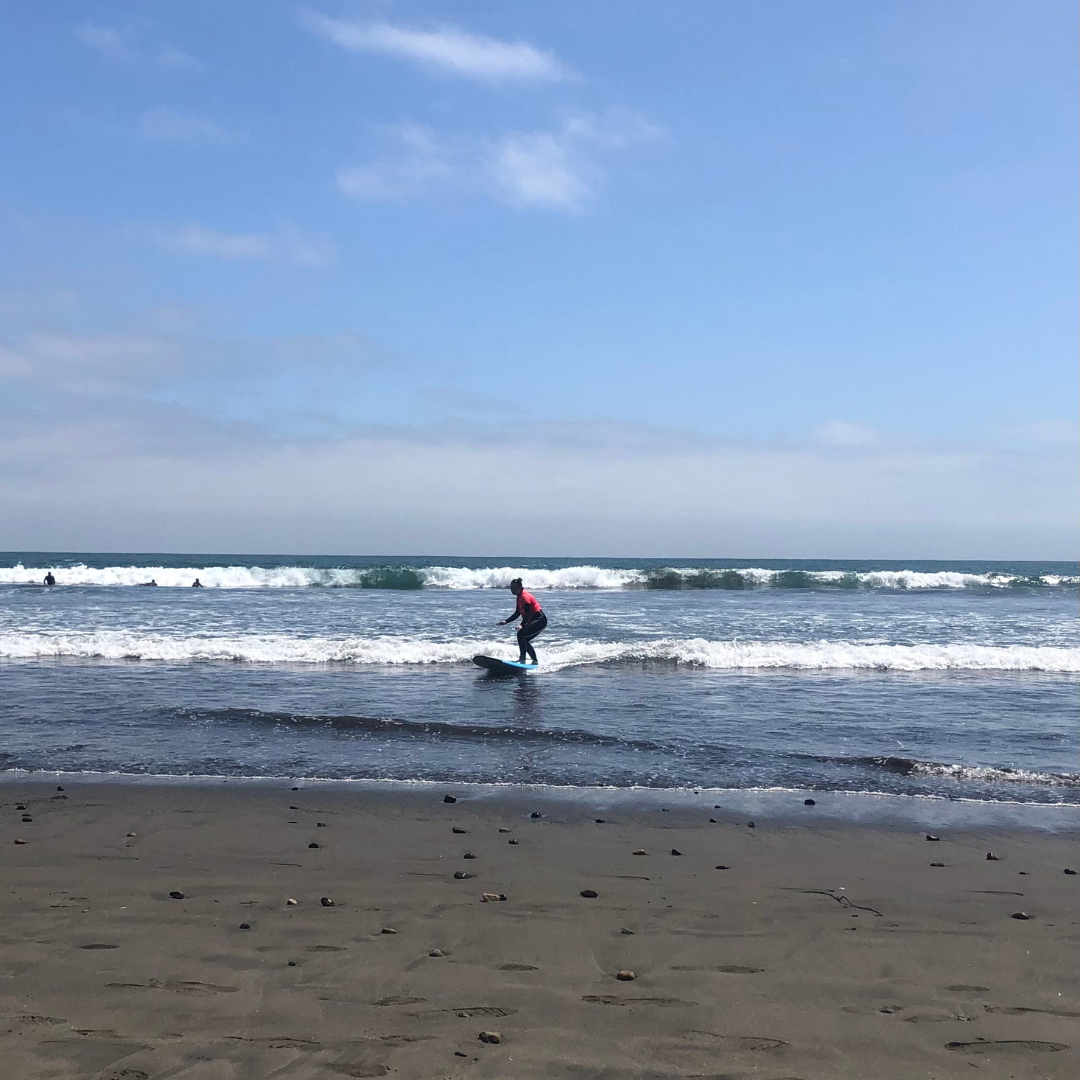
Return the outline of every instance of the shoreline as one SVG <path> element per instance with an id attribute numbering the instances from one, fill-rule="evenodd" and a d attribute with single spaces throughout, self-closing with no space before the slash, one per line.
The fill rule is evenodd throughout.
<path id="1" fill-rule="evenodd" d="M 532 784 L 519 782 L 464 783 L 453 780 L 373 778 L 324 778 L 269 776 L 230 776 L 207 774 L 106 773 L 8 769 L 0 771 L 0 798 L 10 785 L 44 785 L 64 783 L 127 787 L 218 788 L 230 785 L 237 790 L 281 790 L 293 788 L 392 797 L 405 793 L 453 792 L 464 800 L 539 801 L 596 810 L 633 807 L 655 809 L 665 805 L 685 812 L 708 809 L 739 817 L 747 814 L 787 825 L 814 826 L 818 819 L 835 824 L 915 825 L 978 828 L 1030 829 L 1052 833 L 1074 831 L 1080 826 L 1080 802 L 1044 802 L 950 798 L 945 796 L 881 792 L 822 790 L 811 788 L 734 788 Z M 722 800 L 718 807 L 709 800 Z"/>
<path id="2" fill-rule="evenodd" d="M 1075 833 L 992 824 L 925 827 L 817 816 L 800 802 L 790 815 L 748 819 L 739 807 L 716 809 L 707 789 L 666 806 L 625 791 L 620 799 L 554 799 L 541 792 L 433 783 L 420 786 L 296 782 L 134 783 L 41 774 L 0 786 L 0 1045 L 14 1075 L 53 1080 L 231 1076 L 461 1078 L 551 1077 L 557 1080 L 670 1080 L 687 1077 L 909 1080 L 912 1076 L 1029 1078 L 1074 1076 L 1077 1065 L 1077 878 Z"/>

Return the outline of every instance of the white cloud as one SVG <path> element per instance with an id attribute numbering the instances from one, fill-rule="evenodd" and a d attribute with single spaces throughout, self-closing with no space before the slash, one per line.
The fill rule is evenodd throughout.
<path id="1" fill-rule="evenodd" d="M 208 256 L 228 260 L 264 260 L 304 266 L 322 266 L 336 259 L 336 250 L 332 242 L 324 238 L 309 236 L 291 227 L 276 233 L 247 233 L 216 231 L 194 223 L 162 236 L 165 246 L 188 254 Z"/>
<path id="2" fill-rule="evenodd" d="M 301 17 L 304 27 L 346 49 L 376 53 L 412 60 L 431 70 L 489 82 L 522 82 L 557 81 L 571 77 L 571 73 L 551 54 L 522 41 L 510 42 L 472 33 L 450 26 L 441 26 L 431 29 L 407 28 L 386 23 L 358 22 L 335 19 L 312 12 L 304 12 Z"/>
<path id="3" fill-rule="evenodd" d="M 210 119 L 191 114 L 180 113 L 165 107 L 144 110 L 140 115 L 137 126 L 140 134 L 145 138 L 160 142 L 193 143 L 198 142 L 229 143 L 237 141 L 241 136 L 222 127 Z"/>
<path id="4" fill-rule="evenodd" d="M 200 67 L 199 62 L 178 48 L 168 45 L 152 48 L 144 47 L 137 41 L 135 31 L 130 27 L 121 29 L 87 24 L 82 24 L 74 29 L 75 36 L 82 44 L 115 61 L 130 63 L 148 63 L 164 67 Z"/>
<path id="5" fill-rule="evenodd" d="M 606 181 L 605 155 L 657 138 L 660 129 L 635 114 L 614 110 L 604 114 L 579 114 L 550 131 L 508 132 L 494 139 L 462 136 L 441 136 L 430 129 L 409 124 L 390 131 L 396 149 L 368 163 L 341 169 L 336 177 L 339 189 L 349 197 L 363 201 L 405 201 L 441 186 L 485 192 L 503 202 L 517 207 L 573 211 L 583 209 Z"/>

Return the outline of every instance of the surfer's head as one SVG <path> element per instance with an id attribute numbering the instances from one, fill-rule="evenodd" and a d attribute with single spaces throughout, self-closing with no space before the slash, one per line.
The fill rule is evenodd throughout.
<path id="1" fill-rule="evenodd" d="M 523 590 L 523 583 L 521 578 L 516 578 L 511 580 L 509 587 L 511 592 L 515 595 L 520 594 Z"/>

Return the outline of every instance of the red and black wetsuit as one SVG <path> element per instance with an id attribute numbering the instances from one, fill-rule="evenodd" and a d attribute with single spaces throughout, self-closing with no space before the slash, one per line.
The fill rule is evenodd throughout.
<path id="1" fill-rule="evenodd" d="M 522 622 L 517 634 L 520 653 L 520 662 L 524 663 L 527 654 L 533 663 L 538 663 L 531 641 L 547 626 L 547 618 L 535 597 L 524 588 L 517 598 L 515 613 L 508 622 L 520 617 Z"/>

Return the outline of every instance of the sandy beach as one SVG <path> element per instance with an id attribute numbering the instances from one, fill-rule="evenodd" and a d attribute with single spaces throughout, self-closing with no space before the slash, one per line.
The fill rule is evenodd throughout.
<path id="1" fill-rule="evenodd" d="M 749 822 L 719 808 L 618 810 L 598 822 L 586 806 L 549 801 L 532 811 L 527 793 L 480 799 L 439 787 L 383 792 L 262 785 L 122 785 L 9 781 L 0 790 L 0 1038 L 4 1077 L 83 1080 L 356 1077 L 758 1078 L 913 1077 L 1067 1077 L 1077 1070 L 1077 881 L 1074 837 L 1031 830 L 942 830 L 934 842 L 920 828 L 850 825 L 811 818 Z"/>

